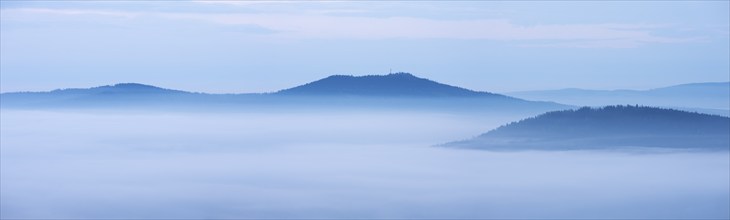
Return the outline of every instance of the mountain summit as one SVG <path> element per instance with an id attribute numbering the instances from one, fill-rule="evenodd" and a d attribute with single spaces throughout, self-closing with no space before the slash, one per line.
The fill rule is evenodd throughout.
<path id="1" fill-rule="evenodd" d="M 417 77 L 409 73 L 399 72 L 386 75 L 351 76 L 343 75 L 335 75 L 299 86 L 279 91 L 274 94 L 289 95 L 340 95 L 365 96 L 428 97 L 464 97 L 487 96 L 503 96 L 501 95 L 485 92 L 480 92 L 440 83 L 426 79 Z"/>

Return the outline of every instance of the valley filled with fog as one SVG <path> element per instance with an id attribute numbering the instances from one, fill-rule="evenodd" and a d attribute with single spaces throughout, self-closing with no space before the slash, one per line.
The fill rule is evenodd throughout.
<path id="1" fill-rule="evenodd" d="M 534 115 L 525 115 L 433 112 L 410 110 L 335 110 L 299 111 L 295 110 L 219 112 L 190 112 L 87 110 L 20 110 L 4 109 L 0 114 L 0 178 L 0 206 L 2 218 L 726 218 L 730 217 L 730 156 L 727 151 L 688 152 L 564 151 L 531 151 L 499 152 L 435 147 L 439 144 L 471 138 L 507 123 Z"/>

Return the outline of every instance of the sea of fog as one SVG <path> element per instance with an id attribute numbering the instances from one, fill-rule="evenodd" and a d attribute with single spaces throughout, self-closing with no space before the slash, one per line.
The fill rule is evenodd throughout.
<path id="1" fill-rule="evenodd" d="M 422 112 L 348 111 L 298 112 L 294 111 L 205 113 L 201 112 L 86 111 L 24 111 L 3 109 L 0 113 L 0 218 L 145 218 L 455 218 L 730 218 L 730 156 L 729 152 L 701 153 L 674 152 L 652 153 L 584 151 L 557 152 L 494 152 L 440 148 L 433 145 L 472 137 L 524 116 L 464 115 Z"/>

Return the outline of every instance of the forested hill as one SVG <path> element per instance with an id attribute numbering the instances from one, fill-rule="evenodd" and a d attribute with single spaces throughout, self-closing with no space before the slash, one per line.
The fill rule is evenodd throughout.
<path id="1" fill-rule="evenodd" d="M 460 147 L 490 149 L 587 149 L 613 147 L 650 147 L 730 149 L 730 118 L 661 108 L 632 106 L 609 106 L 600 108 L 590 108 L 586 107 L 575 110 L 553 111 L 541 115 L 505 125 L 470 140 L 452 143 L 447 145 Z"/>

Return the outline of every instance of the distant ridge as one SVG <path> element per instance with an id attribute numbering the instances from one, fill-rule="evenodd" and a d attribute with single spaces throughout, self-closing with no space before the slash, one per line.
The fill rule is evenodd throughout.
<path id="1" fill-rule="evenodd" d="M 583 106 L 597 106 L 635 104 L 697 110 L 706 109 L 708 113 L 720 111 L 725 113 L 721 115 L 730 115 L 730 82 L 706 82 L 704 83 L 690 83 L 645 90 L 599 90 L 579 89 L 573 88 L 569 89 L 549 90 L 528 91 L 507 93 L 507 95 L 529 100 L 552 101 L 567 104 Z"/>
<path id="2" fill-rule="evenodd" d="M 493 96 L 506 97 L 506 96 L 485 92 L 479 92 L 440 83 L 426 79 L 417 77 L 409 73 L 400 72 L 386 75 L 373 75 L 359 76 L 337 75 L 330 76 L 313 82 L 287 89 L 282 90 L 275 93 L 281 95 L 342 95 L 365 96 L 393 96 L 430 97 L 460 97 Z"/>
<path id="3" fill-rule="evenodd" d="M 149 85 L 137 83 L 119 83 L 117 84 L 94 87 L 87 89 L 57 89 L 49 92 L 52 93 L 86 93 L 109 94 L 142 94 L 165 93 L 189 93 L 183 91 L 177 90 L 167 89 Z"/>
<path id="4" fill-rule="evenodd" d="M 117 83 L 119 84 L 101 86 L 88 88 L 79 88 L 59 89 L 43 92 L 22 92 L 4 93 L 0 94 L 0 107 L 5 108 L 21 108 L 25 109 L 44 108 L 68 108 L 111 107 L 115 108 L 137 106 L 157 106 L 169 104 L 177 100 L 192 100 L 200 97 L 202 94 L 162 88 L 154 86 L 137 83 Z"/>
<path id="5" fill-rule="evenodd" d="M 169 89 L 138 83 L 116 83 L 118 84 L 100 86 L 88 88 L 77 88 L 57 89 L 49 91 L 44 91 L 38 92 L 32 91 L 16 92 L 2 93 L 5 94 L 51 94 L 70 95 L 74 94 L 78 95 L 85 94 L 89 95 L 90 94 L 148 94 L 146 95 L 159 93 L 163 94 L 178 93 L 191 93 L 185 91 Z"/>
<path id="6" fill-rule="evenodd" d="M 526 91 L 512 92 L 507 94 L 520 95 L 550 95 L 554 96 L 563 95 L 577 95 L 577 93 L 581 93 L 585 95 L 607 95 L 613 93 L 624 95 L 654 94 L 669 93 L 673 93 L 673 95 L 687 96 L 691 96 L 698 92 L 700 93 L 718 95 L 730 95 L 730 82 L 705 82 L 703 83 L 689 83 L 663 87 L 644 90 L 633 90 L 627 89 L 605 90 L 587 89 L 575 88 L 570 88 L 551 90 L 542 90 Z"/>
<path id="7" fill-rule="evenodd" d="M 648 91 L 664 90 L 668 90 L 682 88 L 694 88 L 713 87 L 722 89 L 726 89 L 730 88 L 730 82 L 703 82 L 701 83 L 691 83 L 681 84 L 677 85 L 651 89 Z"/>
<path id="8" fill-rule="evenodd" d="M 561 150 L 592 149 L 608 149 L 641 147 L 688 149 L 719 149 L 726 150 L 730 149 L 730 118 L 662 108 L 631 106 L 609 106 L 600 108 L 592 108 L 586 107 L 574 110 L 553 111 L 502 126 L 470 140 L 451 143 L 445 146 L 491 150 Z"/>

